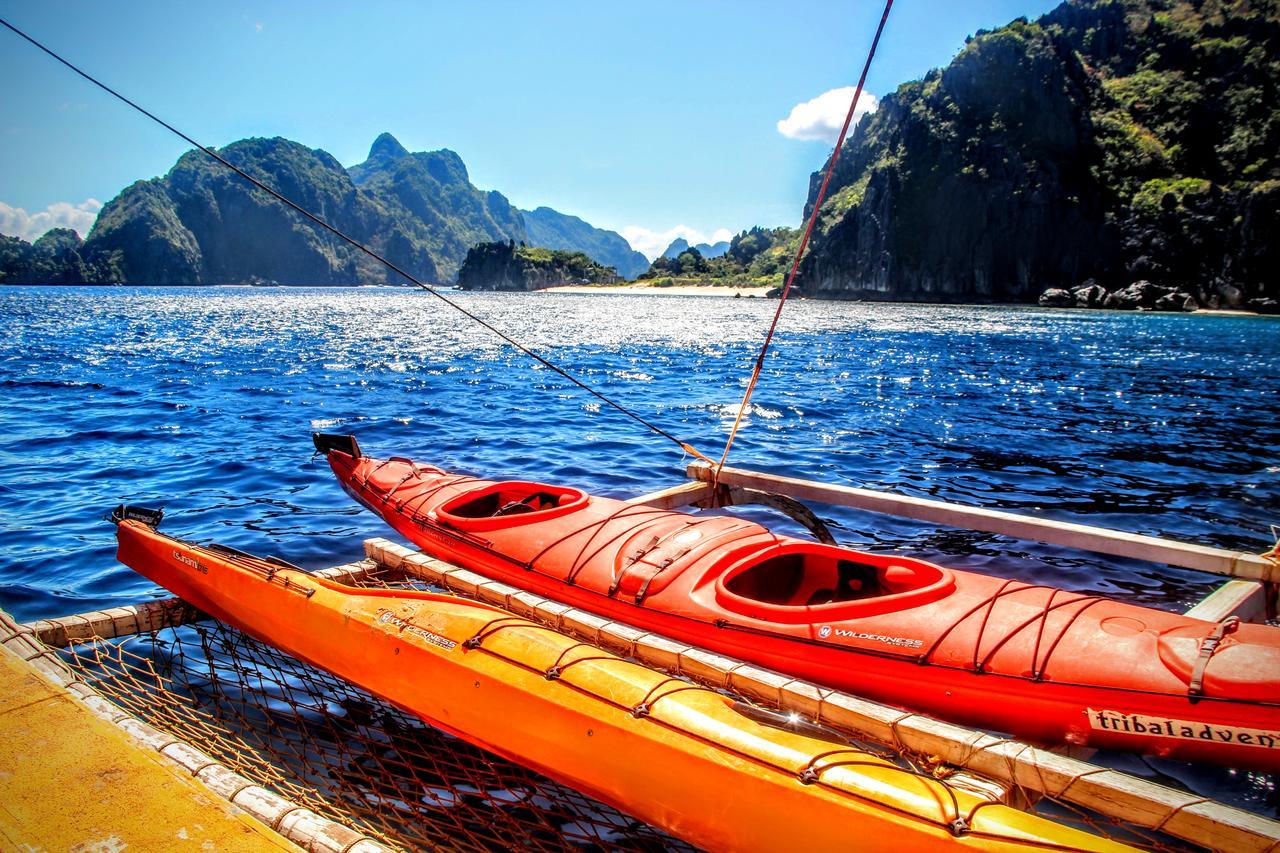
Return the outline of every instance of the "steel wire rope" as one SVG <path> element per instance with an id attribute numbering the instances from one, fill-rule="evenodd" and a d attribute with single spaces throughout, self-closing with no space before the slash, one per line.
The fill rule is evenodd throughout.
<path id="1" fill-rule="evenodd" d="M 193 138 L 96 78 L 6 20 L 0 17 L 0 24 L 81 77 L 165 128 L 264 192 L 430 294 L 492 333 L 525 355 L 531 358 L 612 408 L 679 446 L 683 450 L 711 465 L 712 460 L 675 435 L 591 387 L 555 363 L 525 346 L 487 321 L 401 268 L 380 254 L 272 188 L 227 160 L 214 149 L 202 145 Z"/>
<path id="2" fill-rule="evenodd" d="M 712 488 L 718 486 L 720 473 L 725 464 L 759 378 L 783 309 L 796 277 L 800 263 L 807 247 L 849 128 L 865 85 L 865 81 L 894 0 L 887 0 L 834 149 L 827 163 L 824 178 L 814 202 L 809 218 L 791 268 L 779 297 L 778 304 L 752 371 L 745 393 L 726 442 L 720 461 L 712 467 Z"/>

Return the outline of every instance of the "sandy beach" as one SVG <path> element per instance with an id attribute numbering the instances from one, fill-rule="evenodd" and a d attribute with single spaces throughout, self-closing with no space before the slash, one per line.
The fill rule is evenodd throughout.
<path id="1" fill-rule="evenodd" d="M 628 283 L 620 285 L 569 285 L 546 288 L 546 292 L 604 295 L 613 294 L 671 296 L 759 297 L 765 299 L 770 287 L 704 286 L 696 285 L 660 287 L 642 283 Z"/>

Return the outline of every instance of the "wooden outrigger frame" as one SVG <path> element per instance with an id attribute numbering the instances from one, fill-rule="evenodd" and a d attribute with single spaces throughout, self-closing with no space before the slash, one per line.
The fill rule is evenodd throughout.
<path id="1" fill-rule="evenodd" d="M 725 466 L 718 475 L 720 486 L 738 486 L 804 500 L 934 523 L 945 526 L 987 532 L 1104 554 L 1168 565 L 1226 576 L 1231 579 L 1187 613 L 1209 621 L 1219 621 L 1233 614 L 1245 621 L 1260 621 L 1275 613 L 1276 586 L 1280 579 L 1280 562 L 1262 555 L 1221 549 L 1074 523 L 880 491 L 836 485 L 740 469 Z M 706 462 L 697 461 L 686 468 L 690 482 L 646 497 L 644 502 L 669 509 L 710 501 L 712 470 Z"/>

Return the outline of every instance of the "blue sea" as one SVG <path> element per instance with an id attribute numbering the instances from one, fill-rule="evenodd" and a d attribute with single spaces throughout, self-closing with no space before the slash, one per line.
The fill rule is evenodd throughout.
<path id="1" fill-rule="evenodd" d="M 357 559 L 364 537 L 390 535 L 388 528 L 345 496 L 311 446 L 311 431 L 352 432 L 371 455 L 399 455 L 489 477 L 537 478 L 626 497 L 679 483 L 689 456 L 515 351 L 426 292 L 391 288 L 8 288 L 0 288 L 0 532 L 0 605 L 24 621 L 111 606 L 162 593 L 114 560 L 113 527 L 103 519 L 119 502 L 164 507 L 168 532 L 321 567 Z M 1249 316 L 1137 314 L 1010 307 L 929 306 L 796 301 L 788 304 L 770 358 L 730 460 L 736 466 L 1023 512 L 1259 553 L 1275 542 L 1268 525 L 1280 523 L 1280 319 Z M 763 299 L 690 296 L 456 293 L 450 298 L 709 456 L 719 456 L 775 302 Z M 1185 609 L 1215 587 L 1215 577 L 1012 539 L 819 506 L 841 541 L 881 550 L 896 550 L 962 568 L 1104 594 L 1171 610 Z"/>

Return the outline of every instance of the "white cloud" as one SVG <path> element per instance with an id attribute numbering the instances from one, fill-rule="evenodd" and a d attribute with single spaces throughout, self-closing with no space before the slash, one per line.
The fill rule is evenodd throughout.
<path id="1" fill-rule="evenodd" d="M 80 203 L 58 202 L 49 205 L 45 210 L 30 214 L 26 210 L 0 202 L 0 234 L 20 237 L 28 241 L 33 241 L 52 228 L 64 227 L 74 229 L 83 237 L 88 234 L 102 206 L 101 202 L 91 197 Z"/>
<path id="2" fill-rule="evenodd" d="M 735 233 L 726 228 L 719 228 L 709 234 L 685 225 L 678 225 L 663 231 L 657 231 L 638 225 L 627 225 L 620 230 L 621 234 L 635 250 L 640 252 L 652 261 L 660 255 L 678 237 L 683 237 L 691 245 L 702 243 L 713 243 L 731 240 Z"/>
<path id="3" fill-rule="evenodd" d="M 837 139 L 855 92 L 855 87 L 843 87 L 830 90 L 813 99 L 794 106 L 786 118 L 777 122 L 777 130 L 786 137 L 803 140 L 816 140 L 834 144 Z M 864 91 L 860 97 L 851 126 L 851 130 L 862 116 L 875 111 L 879 103 L 876 97 Z"/>

